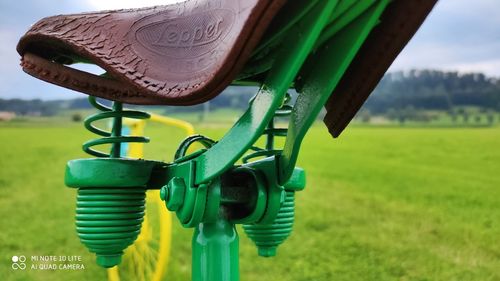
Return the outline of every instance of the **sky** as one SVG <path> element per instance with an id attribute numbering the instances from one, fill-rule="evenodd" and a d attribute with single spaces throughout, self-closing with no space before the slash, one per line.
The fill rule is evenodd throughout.
<path id="1" fill-rule="evenodd" d="M 440 0 L 418 32 L 394 62 L 389 71 L 405 70 L 427 68 L 463 72 L 482 72 L 489 76 L 500 77 L 500 0 Z M 29 0 L 17 1 L 1 0 L 0 8 L 0 98 L 43 99 L 66 99 L 85 96 L 82 94 L 43 82 L 24 73 L 19 66 L 19 56 L 14 49 L 19 39 L 29 28 L 31 24 L 46 16 L 97 10 L 139 7 L 168 4 L 180 0 L 65 0 Z"/>

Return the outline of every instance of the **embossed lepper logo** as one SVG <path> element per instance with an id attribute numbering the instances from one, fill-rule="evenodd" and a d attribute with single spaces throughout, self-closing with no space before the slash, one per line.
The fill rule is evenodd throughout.
<path id="1" fill-rule="evenodd" d="M 183 17 L 173 19 L 169 19 L 167 14 L 161 13 L 138 22 L 141 27 L 137 29 L 135 36 L 142 46 L 156 53 L 167 56 L 178 58 L 191 58 L 203 55 L 215 49 L 229 32 L 233 23 L 235 16 L 233 11 L 225 9 L 216 9 L 202 12 Z"/>

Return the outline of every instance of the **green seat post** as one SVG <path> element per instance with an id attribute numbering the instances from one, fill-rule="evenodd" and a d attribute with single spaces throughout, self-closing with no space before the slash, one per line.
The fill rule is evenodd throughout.
<path id="1" fill-rule="evenodd" d="M 230 281 L 239 280 L 239 238 L 234 224 L 220 217 L 217 221 L 213 222 L 200 223 L 195 229 L 192 242 L 192 281 Z"/>

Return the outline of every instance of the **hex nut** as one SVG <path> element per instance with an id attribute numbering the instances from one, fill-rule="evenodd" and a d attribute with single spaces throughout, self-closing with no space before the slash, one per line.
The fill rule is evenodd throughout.
<path id="1" fill-rule="evenodd" d="M 178 177 L 174 177 L 174 178 L 170 180 L 166 187 L 166 191 L 164 195 L 166 203 L 167 209 L 171 211 L 178 211 L 182 206 L 184 202 L 185 191 L 186 187 L 183 179 Z M 163 186 L 162 191 L 164 187 Z"/>

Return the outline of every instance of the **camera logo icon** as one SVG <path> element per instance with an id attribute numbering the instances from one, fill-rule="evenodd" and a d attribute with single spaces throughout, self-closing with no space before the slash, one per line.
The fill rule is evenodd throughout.
<path id="1" fill-rule="evenodd" d="M 24 270 L 26 267 L 26 257 L 22 255 L 20 256 L 12 256 L 12 269 L 17 270 Z"/>

